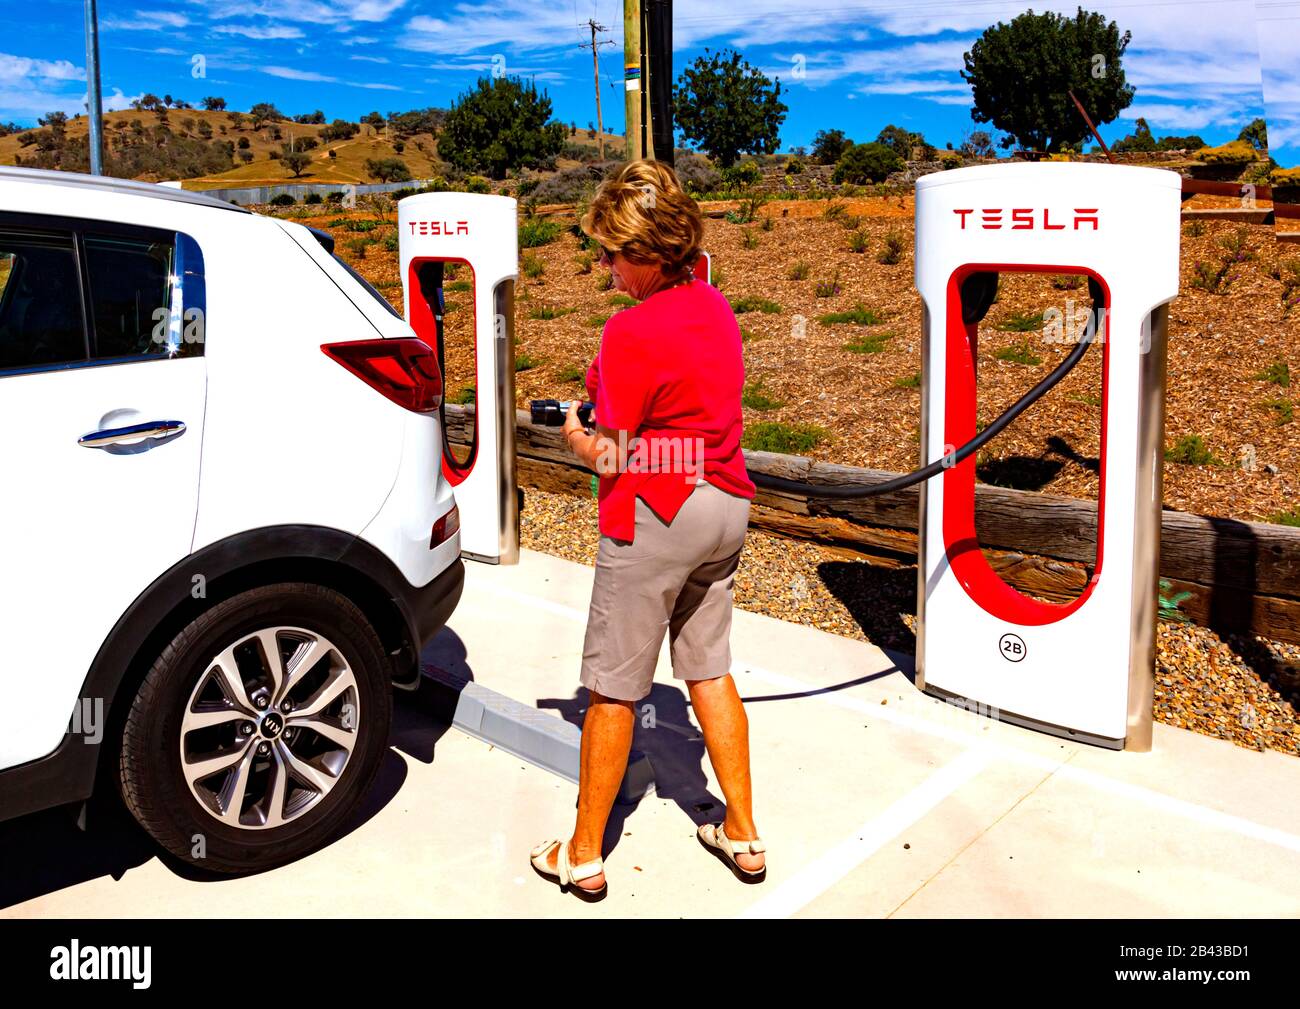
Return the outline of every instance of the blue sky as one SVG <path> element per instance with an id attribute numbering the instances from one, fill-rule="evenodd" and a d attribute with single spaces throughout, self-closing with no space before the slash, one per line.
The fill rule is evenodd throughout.
<path id="1" fill-rule="evenodd" d="M 552 95 L 556 118 L 583 126 L 595 118 L 590 52 L 577 46 L 589 38 L 588 17 L 609 26 L 614 45 L 601 49 L 602 96 L 607 128 L 622 132 L 621 0 L 171 0 L 99 0 L 105 107 L 119 109 L 146 90 L 192 101 L 219 94 L 235 109 L 270 100 L 288 114 L 322 109 L 330 118 L 447 104 L 497 61 L 507 72 L 533 78 Z M 889 121 L 923 133 L 938 147 L 980 127 L 970 119 L 969 87 L 959 77 L 963 53 L 986 26 L 1021 13 L 1028 5 L 994 0 L 744 0 L 677 0 L 674 61 L 678 71 L 708 47 L 737 47 L 752 64 L 782 79 L 790 111 L 782 133 L 782 149 L 808 143 L 817 129 L 838 127 L 857 140 L 871 139 Z M 1274 116 L 1274 154 L 1283 165 L 1300 163 L 1300 4 L 1270 0 L 1118 0 L 1087 4 L 1134 33 L 1124 65 L 1138 91 L 1134 104 L 1101 132 L 1109 142 L 1131 132 L 1135 117 L 1144 115 L 1157 135 L 1197 132 L 1212 143 L 1232 139 L 1243 124 L 1265 112 L 1265 86 Z M 28 124 L 52 109 L 80 111 L 85 91 L 82 0 L 43 0 L 0 7 L 0 119 Z M 1034 9 L 1073 12 L 1075 4 L 1036 4 Z"/>

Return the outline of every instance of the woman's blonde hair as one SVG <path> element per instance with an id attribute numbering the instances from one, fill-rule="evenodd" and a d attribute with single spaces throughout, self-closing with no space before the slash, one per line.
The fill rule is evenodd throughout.
<path id="1" fill-rule="evenodd" d="M 634 160 L 625 164 L 599 187 L 580 225 L 585 233 L 611 252 L 621 252 L 633 263 L 658 263 L 666 276 L 677 276 L 691 272 L 700 255 L 703 236 L 703 218 L 697 203 L 685 192 L 672 168 L 664 163 L 650 160 Z"/>

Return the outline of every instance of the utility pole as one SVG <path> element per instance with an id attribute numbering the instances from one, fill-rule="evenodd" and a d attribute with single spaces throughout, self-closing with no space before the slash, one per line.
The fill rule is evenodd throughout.
<path id="1" fill-rule="evenodd" d="M 599 73 L 598 50 L 599 46 L 614 44 L 612 40 L 597 41 L 597 32 L 604 32 L 608 30 L 606 26 L 598 24 L 594 19 L 589 19 L 588 24 L 591 31 L 591 44 L 581 44 L 579 48 L 590 48 L 593 53 L 593 63 L 595 86 L 597 125 L 598 153 L 600 160 L 604 161 L 603 123 L 601 105 L 601 97 L 599 87 Z"/>
<path id="2" fill-rule="evenodd" d="M 102 106 L 100 84 L 99 55 L 96 0 L 85 0 L 84 7 L 86 40 L 87 104 L 89 132 L 89 154 L 90 174 L 103 175 L 102 153 L 103 149 L 102 130 Z"/>
<path id="3" fill-rule="evenodd" d="M 625 115 L 626 155 L 628 161 L 644 157 L 644 124 L 641 77 L 643 65 L 641 31 L 642 19 L 641 0 L 623 0 L 624 14 Z"/>

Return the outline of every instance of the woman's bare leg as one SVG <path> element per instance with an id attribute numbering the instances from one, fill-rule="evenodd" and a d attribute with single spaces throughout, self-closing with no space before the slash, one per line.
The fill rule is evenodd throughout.
<path id="1" fill-rule="evenodd" d="M 725 834 L 731 840 L 752 840 L 758 836 L 753 817 L 747 716 L 731 675 L 727 674 L 713 679 L 687 681 L 691 702 L 702 729 L 708 754 L 726 801 Z M 764 867 L 763 854 L 738 854 L 737 861 L 742 868 L 752 871 Z"/>
<path id="2" fill-rule="evenodd" d="M 581 741 L 578 807 L 574 833 L 568 843 L 570 864 L 575 865 L 601 856 L 603 838 L 609 815 L 625 774 L 633 736 L 634 721 L 633 702 L 613 699 L 590 690 L 590 701 L 585 715 Z M 602 873 L 574 884 L 589 889 L 598 889 L 605 883 Z M 551 869 L 557 868 L 558 848 L 547 857 Z"/>

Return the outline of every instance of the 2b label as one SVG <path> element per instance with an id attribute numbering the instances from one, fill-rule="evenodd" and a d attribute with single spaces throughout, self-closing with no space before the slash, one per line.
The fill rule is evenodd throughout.
<path id="1" fill-rule="evenodd" d="M 1018 635 L 1011 633 L 1003 634 L 999 641 L 999 649 L 1003 658 L 1013 662 L 1021 662 L 1026 656 L 1026 647 L 1024 641 Z"/>

